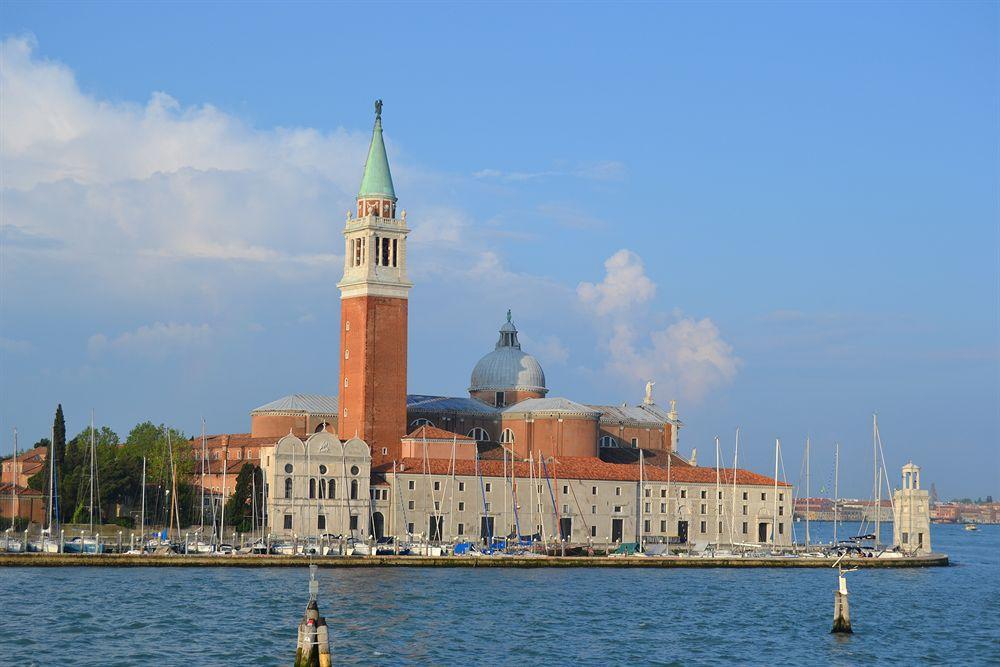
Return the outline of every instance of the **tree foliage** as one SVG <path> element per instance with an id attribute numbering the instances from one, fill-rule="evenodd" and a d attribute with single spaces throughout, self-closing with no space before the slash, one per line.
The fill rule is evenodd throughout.
<path id="1" fill-rule="evenodd" d="M 260 507 L 260 495 L 263 488 L 263 476 L 260 468 L 249 463 L 244 463 L 238 475 L 233 494 L 226 503 L 226 516 L 231 518 L 230 524 L 238 532 L 251 532 L 253 525 L 252 513 L 254 505 L 251 500 L 255 487 L 257 492 L 257 501 L 256 508 Z"/>

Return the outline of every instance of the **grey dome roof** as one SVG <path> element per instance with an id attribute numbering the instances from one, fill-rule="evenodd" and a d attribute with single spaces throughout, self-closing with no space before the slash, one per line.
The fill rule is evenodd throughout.
<path id="1" fill-rule="evenodd" d="M 517 331 L 512 322 L 508 310 L 508 318 L 500 330 L 500 337 L 494 350 L 480 359 L 472 372 L 469 392 L 488 390 L 493 391 L 508 390 L 535 391 L 546 393 L 545 376 L 539 363 L 534 357 L 522 351 L 517 338 Z"/>

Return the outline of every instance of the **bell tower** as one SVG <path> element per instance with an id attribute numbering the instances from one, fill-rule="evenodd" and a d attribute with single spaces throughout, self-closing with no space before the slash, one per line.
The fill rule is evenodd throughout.
<path id="1" fill-rule="evenodd" d="M 406 393 L 408 294 L 412 285 L 406 273 L 406 214 L 396 217 L 396 199 L 383 139 L 381 117 L 382 101 L 375 101 L 376 116 L 371 143 L 357 200 L 356 216 L 348 213 L 345 228 L 345 258 L 343 278 L 338 284 L 341 294 L 341 333 L 338 431 L 341 438 L 359 437 L 371 445 L 373 464 L 400 459 L 400 438 L 406 434 Z"/>

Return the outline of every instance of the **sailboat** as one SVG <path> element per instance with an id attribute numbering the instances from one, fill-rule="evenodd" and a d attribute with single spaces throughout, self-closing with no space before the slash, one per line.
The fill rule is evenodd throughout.
<path id="1" fill-rule="evenodd" d="M 64 553 L 103 553 L 103 547 L 94 531 L 94 518 L 95 484 L 97 484 L 98 516 L 98 522 L 100 522 L 100 499 L 96 453 L 96 443 L 93 410 L 90 429 L 89 470 L 90 474 L 89 489 L 89 527 L 88 536 L 75 537 L 64 543 L 63 548 Z"/>
<path id="2" fill-rule="evenodd" d="M 50 553 L 60 553 L 62 540 L 53 539 L 55 522 L 58 522 L 57 499 L 54 466 L 55 457 L 54 440 L 54 424 L 51 432 L 50 449 L 48 457 L 49 479 L 49 499 L 47 517 L 47 527 L 42 529 L 39 541 L 29 543 L 27 551 Z"/>

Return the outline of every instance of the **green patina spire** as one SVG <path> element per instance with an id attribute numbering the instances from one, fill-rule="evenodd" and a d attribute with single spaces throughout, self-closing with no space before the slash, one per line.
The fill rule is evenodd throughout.
<path id="1" fill-rule="evenodd" d="M 389 166 L 382 134 L 381 115 L 382 102 L 378 99 L 375 104 L 376 116 L 372 139 L 358 196 L 365 197 L 383 196 L 396 200 Z"/>

